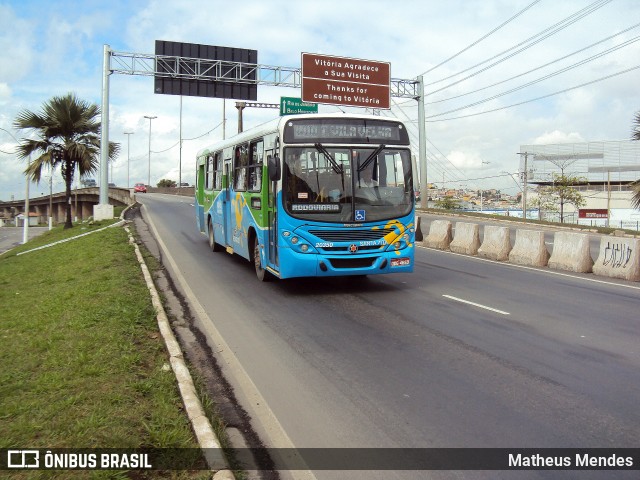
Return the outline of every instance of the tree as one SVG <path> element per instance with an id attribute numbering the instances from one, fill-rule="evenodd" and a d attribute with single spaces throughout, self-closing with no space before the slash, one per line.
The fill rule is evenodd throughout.
<path id="1" fill-rule="evenodd" d="M 173 180 L 166 179 L 162 179 L 158 182 L 157 187 L 161 188 L 164 187 L 169 187 L 173 188 L 177 186 L 177 183 Z"/>
<path id="2" fill-rule="evenodd" d="M 435 207 L 449 210 L 461 208 L 459 206 L 459 202 L 456 200 L 451 196 L 446 196 L 445 198 L 439 199 L 435 202 Z"/>
<path id="3" fill-rule="evenodd" d="M 18 156 L 23 159 L 37 153 L 37 158 L 31 160 L 30 164 L 24 172 L 31 181 L 40 182 L 43 167 L 48 167 L 52 172 L 59 167 L 66 186 L 66 218 L 64 228 L 72 228 L 71 211 L 71 186 L 76 168 L 81 175 L 93 174 L 97 170 L 100 151 L 100 123 L 97 119 L 101 112 L 97 105 L 78 99 L 72 92 L 64 96 L 56 96 L 43 104 L 41 113 L 34 113 L 28 110 L 21 111 L 14 122 L 14 128 L 22 130 L 29 130 L 35 134 L 36 139 L 24 139 L 18 149 Z M 109 160 L 114 160 L 119 152 L 120 144 L 109 142 Z"/>
<path id="4" fill-rule="evenodd" d="M 587 180 L 583 177 L 576 177 L 562 174 L 552 173 L 553 185 L 542 188 L 541 196 L 546 199 L 544 204 L 547 210 L 552 210 L 549 205 L 559 205 L 560 218 L 560 222 L 564 224 L 564 206 L 567 204 L 572 205 L 577 209 L 586 204 L 586 201 L 581 193 L 573 187 L 577 184 L 583 183 Z"/>
<path id="5" fill-rule="evenodd" d="M 538 220 L 544 220 L 544 214 L 548 212 L 552 212 L 554 213 L 558 211 L 558 207 L 552 191 L 551 187 L 540 186 L 537 190 L 537 197 L 533 198 L 530 202 L 531 206 L 538 209 Z"/>

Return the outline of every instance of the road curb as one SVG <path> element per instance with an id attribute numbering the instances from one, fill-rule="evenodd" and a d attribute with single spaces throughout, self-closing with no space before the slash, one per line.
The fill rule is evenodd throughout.
<path id="1" fill-rule="evenodd" d="M 172 330 L 169 321 L 146 263 L 135 240 L 128 227 L 124 227 L 129 237 L 129 241 L 133 246 L 150 294 L 152 303 L 156 311 L 158 325 L 169 355 L 170 364 L 176 378 L 185 409 L 198 443 L 203 451 L 209 467 L 215 473 L 213 479 L 233 479 L 234 477 L 230 470 L 220 444 L 206 415 L 200 401 L 180 347 Z"/>

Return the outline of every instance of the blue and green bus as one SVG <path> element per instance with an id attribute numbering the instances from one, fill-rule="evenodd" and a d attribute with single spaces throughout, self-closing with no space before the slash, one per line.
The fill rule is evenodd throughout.
<path id="1" fill-rule="evenodd" d="M 211 249 L 241 255 L 252 263 L 259 279 L 300 277 L 355 276 L 414 271 L 415 213 L 412 163 L 408 131 L 399 120 L 378 116 L 338 114 L 304 114 L 284 116 L 220 142 L 199 152 L 197 158 L 195 205 L 198 229 L 207 236 Z"/>

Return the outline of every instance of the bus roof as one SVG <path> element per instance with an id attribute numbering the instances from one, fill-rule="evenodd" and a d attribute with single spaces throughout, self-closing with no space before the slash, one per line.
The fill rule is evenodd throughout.
<path id="1" fill-rule="evenodd" d="M 277 131 L 283 123 L 292 118 L 298 119 L 339 118 L 345 118 L 377 120 L 395 121 L 403 123 L 395 117 L 385 117 L 368 114 L 327 113 L 311 113 L 307 114 L 284 115 L 268 121 L 210 145 L 197 152 L 197 158 L 211 152 L 219 150 L 226 147 L 247 141 L 268 133 Z"/>

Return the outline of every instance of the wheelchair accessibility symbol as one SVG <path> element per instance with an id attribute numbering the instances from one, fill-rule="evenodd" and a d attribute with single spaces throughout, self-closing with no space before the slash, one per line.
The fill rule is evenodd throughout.
<path id="1" fill-rule="evenodd" d="M 365 221 L 365 215 L 366 217 L 365 210 L 356 210 L 355 213 L 355 220 L 358 221 Z"/>

